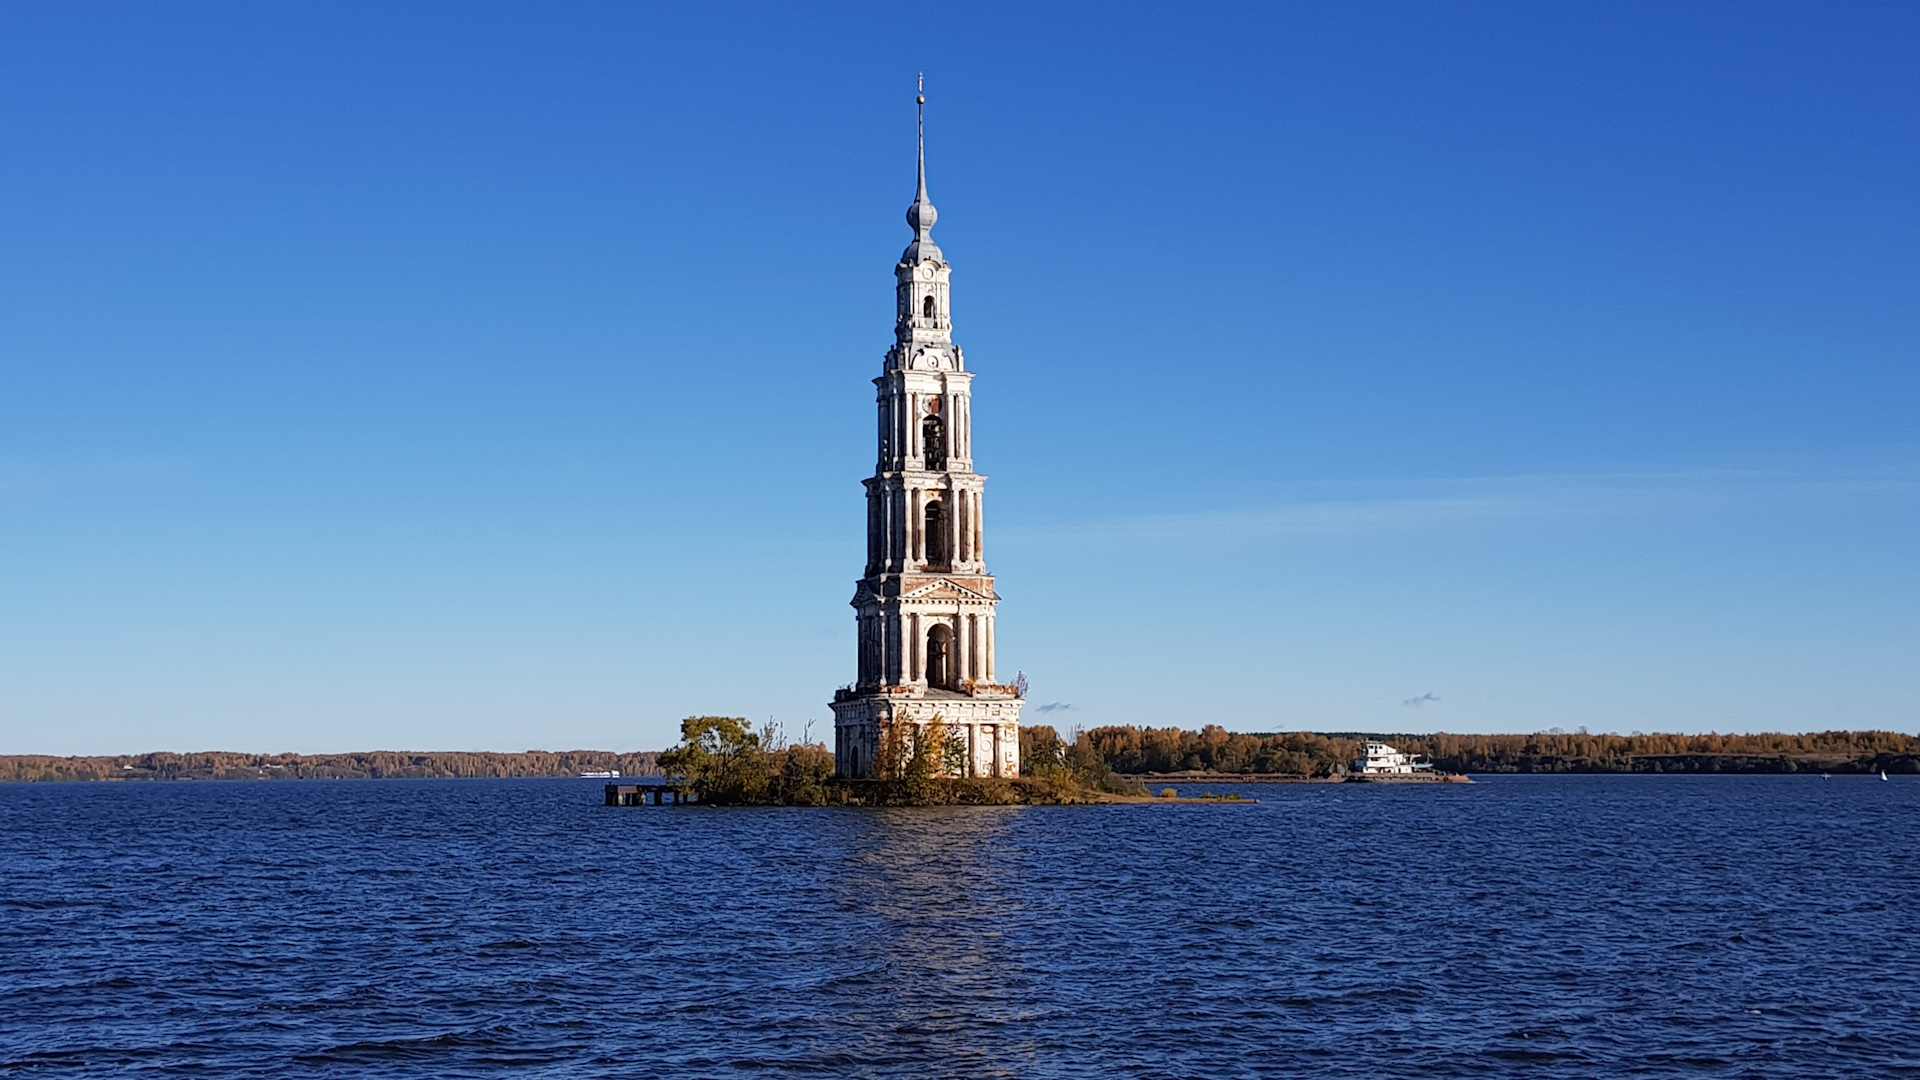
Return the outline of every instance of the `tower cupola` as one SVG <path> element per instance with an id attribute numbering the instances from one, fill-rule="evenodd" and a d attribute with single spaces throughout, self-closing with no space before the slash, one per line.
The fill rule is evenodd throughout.
<path id="1" fill-rule="evenodd" d="M 925 97 L 922 92 L 917 97 L 919 120 L 918 184 L 916 197 L 906 213 L 906 221 L 915 232 L 915 238 L 906 249 L 901 260 L 902 264 L 910 266 L 925 262 L 944 262 L 944 255 L 931 236 L 931 232 L 938 219 L 938 212 L 929 199 L 926 178 L 924 124 Z"/>

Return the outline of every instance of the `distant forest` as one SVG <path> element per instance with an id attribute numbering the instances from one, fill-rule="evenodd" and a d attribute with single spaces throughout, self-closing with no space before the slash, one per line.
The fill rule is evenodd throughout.
<path id="1" fill-rule="evenodd" d="M 1401 751 L 1429 755 L 1438 770 L 1457 773 L 1626 772 L 1654 773 L 1741 772 L 1759 773 L 1858 772 L 1920 773 L 1920 737 L 1880 731 L 1737 735 L 1597 735 L 1555 732 L 1524 735 L 1373 735 L 1365 733 L 1234 733 L 1214 724 L 1195 731 L 1170 728 L 1099 727 L 1080 734 L 1114 771 L 1123 774 L 1206 772 L 1326 777 L 1354 762 L 1368 738 L 1388 742 Z"/>
<path id="2" fill-rule="evenodd" d="M 584 751 L 500 753 L 480 752 L 376 752 L 318 755 L 279 754 L 275 755 L 224 752 L 164 753 L 103 757 L 0 756 L 0 781 L 287 779 L 330 779 L 564 777 L 618 769 L 622 776 L 660 776 L 656 752 L 623 753 Z"/>

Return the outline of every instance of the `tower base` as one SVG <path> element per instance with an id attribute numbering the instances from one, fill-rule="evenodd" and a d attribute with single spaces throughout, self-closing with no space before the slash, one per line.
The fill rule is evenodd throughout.
<path id="1" fill-rule="evenodd" d="M 1016 778 L 1020 773 L 1019 718 L 1025 702 L 1007 687 L 981 686 L 971 693 L 910 686 L 891 686 L 861 691 L 841 690 L 831 705 L 835 718 L 835 746 L 836 776 L 847 779 L 875 779 L 884 735 L 891 724 L 911 724 L 922 731 L 938 716 L 950 734 L 966 740 L 966 770 L 955 775 Z"/>

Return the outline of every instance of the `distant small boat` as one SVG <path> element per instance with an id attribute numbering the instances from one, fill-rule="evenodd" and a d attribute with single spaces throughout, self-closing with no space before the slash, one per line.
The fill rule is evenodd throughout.
<path id="1" fill-rule="evenodd" d="M 1889 779 L 1885 771 L 1883 769 L 1880 773 L 1880 778 L 1882 781 L 1886 781 Z"/>
<path id="2" fill-rule="evenodd" d="M 611 770 L 607 771 L 587 771 L 580 774 L 582 778 L 607 779 L 620 777 L 621 774 L 619 770 Z"/>

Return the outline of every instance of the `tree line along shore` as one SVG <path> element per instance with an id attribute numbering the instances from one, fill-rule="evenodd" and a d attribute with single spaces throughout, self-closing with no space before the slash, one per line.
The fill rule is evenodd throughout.
<path id="1" fill-rule="evenodd" d="M 623 776 L 661 776 L 656 752 L 628 753 L 581 751 L 475 752 L 410 752 L 388 751 L 314 755 L 223 752 L 157 753 L 115 756 L 65 757 L 31 755 L 0 756 L 0 781 L 250 780 L 255 779 L 422 779 L 548 777 L 578 776 L 583 773 L 617 771 Z"/>
<path id="2" fill-rule="evenodd" d="M 1464 773 L 1920 773 L 1920 737 L 1881 731 L 1730 735 L 1540 733 L 1524 735 L 1317 733 L 1242 733 L 1213 724 L 1198 729 L 1103 726 L 1063 735 L 1048 725 L 1031 725 L 1021 730 L 1022 754 L 1030 773 L 1076 776 L 1098 787 L 1111 775 L 1193 774 L 1250 775 L 1312 779 L 1332 778 L 1356 759 L 1367 739 L 1382 739 L 1407 752 L 1426 754 L 1441 771 Z M 617 771 L 623 777 L 663 777 L 661 754 L 584 751 L 506 753 L 389 751 L 315 755 L 212 752 L 70 757 L 35 755 L 0 756 L 0 781 L 64 781 L 566 777 Z M 815 744 L 792 748 L 768 739 L 764 752 L 796 757 L 791 768 L 812 782 L 832 775 L 832 756 Z"/>
<path id="3" fill-rule="evenodd" d="M 1124 774 L 1205 773 L 1332 778 L 1358 758 L 1366 740 L 1387 741 L 1403 752 L 1427 755 L 1439 771 L 1455 773 L 1730 773 L 1863 772 L 1920 773 L 1920 737 L 1885 731 L 1835 731 L 1801 734 L 1600 734 L 1553 732 L 1519 735 L 1322 733 L 1300 732 L 1257 734 L 1231 732 L 1215 724 L 1196 731 L 1172 728 L 1098 727 L 1080 734 L 1113 771 Z"/>

